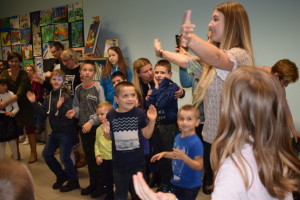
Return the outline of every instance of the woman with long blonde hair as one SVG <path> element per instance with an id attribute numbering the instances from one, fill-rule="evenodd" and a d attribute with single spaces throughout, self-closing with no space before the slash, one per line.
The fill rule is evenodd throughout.
<path id="1" fill-rule="evenodd" d="M 240 66 L 247 65 L 253 65 L 254 62 L 252 48 L 250 32 L 250 26 L 247 13 L 243 6 L 236 2 L 227 2 L 219 5 L 214 9 L 211 20 L 208 26 L 210 34 L 210 41 L 204 40 L 194 34 L 195 25 L 191 23 L 190 19 L 191 15 L 191 10 L 187 11 L 181 31 L 181 45 L 189 48 L 197 57 L 183 55 L 167 51 L 162 48 L 159 41 L 155 40 L 154 44 L 157 55 L 162 57 L 184 68 L 197 68 L 193 73 L 195 78 L 200 80 L 194 90 L 193 99 L 194 106 L 198 106 L 203 100 L 204 106 L 205 120 L 202 132 L 204 143 L 204 166 L 203 191 L 207 194 L 211 193 L 209 187 L 213 182 L 213 174 L 211 170 L 209 158 L 210 154 L 211 145 L 215 139 L 218 127 L 221 105 L 221 95 L 224 82 L 229 73 Z M 201 60 L 201 65 L 195 60 Z"/>

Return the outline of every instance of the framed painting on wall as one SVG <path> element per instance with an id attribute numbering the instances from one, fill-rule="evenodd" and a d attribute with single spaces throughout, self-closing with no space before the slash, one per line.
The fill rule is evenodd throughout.
<path id="1" fill-rule="evenodd" d="M 84 47 L 77 47 L 75 48 L 71 48 L 78 54 L 79 58 L 82 58 L 84 54 Z"/>
<path id="2" fill-rule="evenodd" d="M 114 38 L 112 39 L 107 39 L 105 40 L 104 51 L 104 57 L 108 57 L 108 55 L 107 51 L 110 47 L 115 46 L 119 46 L 119 39 Z"/>
<path id="3" fill-rule="evenodd" d="M 88 33 L 88 37 L 86 41 L 85 48 L 84 54 L 94 54 L 95 52 L 98 39 L 100 30 L 100 20 L 91 24 Z"/>

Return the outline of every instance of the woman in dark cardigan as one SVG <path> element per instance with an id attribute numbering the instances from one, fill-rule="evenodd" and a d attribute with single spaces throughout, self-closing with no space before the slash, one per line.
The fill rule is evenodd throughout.
<path id="1" fill-rule="evenodd" d="M 22 57 L 19 53 L 10 53 L 7 58 L 10 68 L 2 72 L 1 75 L 7 78 L 9 83 L 8 86 L 8 90 L 12 91 L 15 95 L 9 99 L 5 101 L 0 102 L 0 109 L 4 108 L 5 106 L 10 104 L 13 102 L 17 101 L 20 110 L 15 117 L 17 124 L 21 129 L 25 128 L 25 131 L 29 140 L 30 147 L 31 149 L 31 153 L 29 158 L 28 163 L 32 163 L 37 160 L 36 143 L 36 135 L 34 131 L 34 116 L 32 104 L 27 100 L 26 93 L 31 90 L 30 80 L 28 79 L 28 75 L 25 71 L 21 69 Z"/>

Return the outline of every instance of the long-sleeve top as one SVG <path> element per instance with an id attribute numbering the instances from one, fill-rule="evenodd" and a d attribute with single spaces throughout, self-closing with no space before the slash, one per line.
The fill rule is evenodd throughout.
<path id="1" fill-rule="evenodd" d="M 113 65 L 112 70 L 112 72 L 104 79 L 101 75 L 100 80 L 100 82 L 104 90 L 105 95 L 105 99 L 111 103 L 113 103 L 114 97 L 114 89 L 113 85 L 111 81 L 111 74 L 112 74 L 117 71 L 119 71 L 119 67 L 114 67 Z M 127 78 L 126 78 L 128 82 L 131 82 L 132 80 L 132 73 L 131 69 L 127 67 L 126 69 L 127 73 Z"/>
<path id="2" fill-rule="evenodd" d="M 19 110 L 19 107 L 17 102 L 16 101 L 8 105 L 6 105 L 6 107 L 0 110 L 0 114 L 4 114 L 6 112 L 12 112 L 14 116 L 16 115 Z M 10 91 L 7 91 L 2 94 L 0 94 L 0 101 L 4 101 L 11 98 L 14 94 Z"/>
<path id="3" fill-rule="evenodd" d="M 107 140 L 104 136 L 104 135 L 103 131 L 102 126 L 99 126 L 96 131 L 96 138 L 94 147 L 95 151 L 95 156 L 99 156 L 98 155 L 102 157 L 102 159 L 108 160 L 112 160 L 112 142 L 111 140 Z"/>
<path id="4" fill-rule="evenodd" d="M 41 105 L 35 101 L 34 105 L 33 103 L 35 110 L 41 118 L 46 118 L 46 116 L 49 116 L 49 120 L 51 128 L 53 132 L 58 131 L 74 131 L 74 120 L 72 119 L 68 119 L 66 116 L 66 112 L 71 109 L 72 109 L 72 99 L 70 95 L 68 95 L 65 88 L 64 88 L 56 90 L 52 90 L 49 95 L 45 99 L 43 105 Z M 65 98 L 64 102 L 60 109 L 57 109 L 57 103 L 60 97 L 61 96 Z"/>
<path id="5" fill-rule="evenodd" d="M 97 105 L 105 100 L 104 92 L 102 87 L 99 82 L 93 82 L 93 84 L 89 86 L 83 86 L 83 84 L 78 85 L 75 90 L 75 93 L 73 101 L 73 108 L 76 112 L 75 117 L 79 119 L 78 121 L 78 125 L 81 126 L 85 124 L 86 122 L 90 122 L 93 126 L 96 126 L 100 124 L 100 122 L 98 118 L 96 113 L 96 109 Z"/>

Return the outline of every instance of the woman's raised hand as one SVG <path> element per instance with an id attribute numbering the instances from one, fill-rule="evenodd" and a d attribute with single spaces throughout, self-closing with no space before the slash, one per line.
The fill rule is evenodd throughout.
<path id="1" fill-rule="evenodd" d="M 194 31 L 195 25 L 193 24 L 191 24 L 191 19 L 190 21 L 191 15 L 191 10 L 187 10 L 185 13 L 185 15 L 183 23 L 181 26 L 181 31 L 182 37 L 181 42 L 181 46 L 186 47 L 191 38 Z"/>

